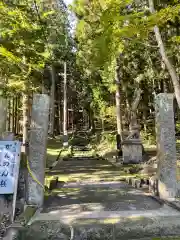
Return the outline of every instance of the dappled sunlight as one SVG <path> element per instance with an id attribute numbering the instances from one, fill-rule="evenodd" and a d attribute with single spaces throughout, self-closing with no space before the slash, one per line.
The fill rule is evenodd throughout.
<path id="1" fill-rule="evenodd" d="M 120 218 L 111 218 L 109 219 L 100 220 L 99 222 L 101 224 L 116 224 L 120 222 Z"/>
<path id="2" fill-rule="evenodd" d="M 60 152 L 58 150 L 52 149 L 47 148 L 47 153 L 50 155 L 56 155 Z"/>
<path id="3" fill-rule="evenodd" d="M 123 166 L 116 167 L 106 160 L 90 157 L 87 158 L 85 154 L 85 158 L 77 156 L 68 158 L 64 161 L 59 162 L 54 169 L 50 171 L 46 171 L 46 182 L 49 182 L 54 179 L 58 178 L 59 181 L 65 183 L 55 186 L 50 195 L 46 196 L 42 213 L 48 214 L 49 219 L 53 220 L 58 219 L 65 223 L 79 225 L 89 228 L 90 225 L 100 226 L 98 225 L 108 226 L 119 225 L 138 224 L 142 224 L 146 221 L 151 221 L 152 225 L 153 219 L 161 215 L 168 216 L 168 210 L 162 208 L 161 204 L 155 201 L 140 190 L 134 189 L 123 180 L 129 177 L 139 177 L 146 176 L 146 174 L 130 174 L 129 169 L 134 167 L 134 165 Z"/>
<path id="4" fill-rule="evenodd" d="M 75 165 L 71 162 L 66 161 L 60 163 L 60 166 L 57 166 L 57 168 L 50 171 L 46 171 L 46 178 L 48 182 L 49 176 L 50 175 L 52 175 L 58 177 L 59 179 L 63 179 L 63 181 L 73 181 L 71 182 L 89 181 L 93 182 L 94 181 L 100 181 L 103 179 L 106 181 L 115 181 L 123 179 L 124 177 L 128 175 L 129 174 L 122 174 L 123 172 L 124 171 L 120 168 L 116 168 L 105 160 L 101 161 L 99 160 L 95 161 L 93 160 L 92 164 L 88 161 L 90 160 L 85 160 L 85 162 L 81 161 L 77 162 L 77 160 Z"/>
<path id="5" fill-rule="evenodd" d="M 48 213 L 49 217 L 51 218 L 59 216 L 59 218 L 66 219 L 66 221 L 73 223 L 77 223 L 82 225 L 97 224 L 117 224 L 122 222 L 123 223 L 127 222 L 128 223 L 133 222 L 137 222 L 138 225 L 138 221 L 142 222 L 147 219 L 151 220 L 153 222 L 156 218 L 157 217 L 161 215 L 156 212 L 157 211 L 145 211 L 147 212 L 141 211 L 137 212 L 129 211 L 118 211 L 114 212 L 100 211 L 92 212 L 88 211 L 84 212 L 71 211 L 69 214 L 67 210 L 64 211 L 60 210 L 55 210 L 57 211 L 52 211 Z M 164 216 L 168 216 L 167 212 Z M 75 210 L 77 209 L 73 209 L 71 210 Z"/>
<path id="6" fill-rule="evenodd" d="M 138 195 L 142 193 L 142 191 L 137 189 L 133 189 L 128 192 L 129 194 Z"/>
<path id="7" fill-rule="evenodd" d="M 45 201 L 45 205 L 44 212 L 47 208 L 52 210 L 54 208 L 61 210 L 66 209 L 71 213 L 71 209 L 78 205 L 78 208 L 82 211 L 95 211 L 99 210 L 108 211 L 108 210 L 115 211 L 122 209 L 129 210 L 137 209 L 141 210 L 145 209 L 147 210 L 160 208 L 161 206 L 160 204 L 149 197 L 144 195 L 144 193 L 140 191 L 132 189 L 124 183 L 123 184 L 114 184 L 108 183 L 111 185 L 99 184 L 95 183 L 97 184 L 91 185 L 80 186 L 73 188 L 74 187 L 67 188 L 69 186 L 57 189 L 54 189 L 52 193 L 53 195 L 46 198 Z M 51 202 L 53 198 L 53 203 Z"/>

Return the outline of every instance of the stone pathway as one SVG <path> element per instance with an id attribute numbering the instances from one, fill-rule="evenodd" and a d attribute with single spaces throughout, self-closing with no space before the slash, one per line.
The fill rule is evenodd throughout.
<path id="1" fill-rule="evenodd" d="M 170 236 L 180 235 L 180 212 L 165 205 L 162 205 L 144 192 L 142 190 L 134 189 L 117 178 L 121 173 L 120 169 L 116 168 L 108 162 L 103 160 L 99 160 L 94 158 L 75 158 L 68 161 L 60 162 L 52 172 L 58 176 L 65 173 L 73 176 L 70 182 L 66 182 L 62 187 L 53 191 L 51 195 L 45 198 L 44 208 L 41 213 L 36 214 L 32 220 L 30 225 L 26 230 L 21 232 L 21 236 L 19 236 L 19 240 L 24 239 L 28 240 L 33 239 L 41 240 L 48 239 L 56 240 L 60 239 L 83 240 L 103 240 L 110 239 L 115 240 L 124 239 L 152 239 L 153 236 Z"/>

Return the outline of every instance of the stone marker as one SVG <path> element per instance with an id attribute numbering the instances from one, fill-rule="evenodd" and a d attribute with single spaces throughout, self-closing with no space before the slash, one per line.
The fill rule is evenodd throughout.
<path id="1" fill-rule="evenodd" d="M 156 102 L 155 106 L 156 110 L 156 123 L 157 145 L 157 149 L 158 167 L 157 171 L 158 185 L 158 192 L 160 197 L 167 200 L 174 200 L 176 193 L 177 182 L 176 181 L 176 160 L 177 162 L 176 153 L 176 144 L 175 133 L 174 114 L 173 107 L 174 95 L 172 94 L 161 93 L 156 96 Z"/>
<path id="2" fill-rule="evenodd" d="M 43 205 L 44 195 L 44 190 L 42 186 L 44 183 L 45 168 L 46 150 L 48 132 L 49 110 L 49 106 L 50 100 L 48 95 L 44 94 L 34 94 L 33 101 L 32 110 L 31 123 L 30 132 L 29 147 L 28 160 L 31 174 L 28 174 L 27 191 L 27 204 L 34 205 L 39 207 Z M 39 181 L 42 185 L 38 184 Z"/>

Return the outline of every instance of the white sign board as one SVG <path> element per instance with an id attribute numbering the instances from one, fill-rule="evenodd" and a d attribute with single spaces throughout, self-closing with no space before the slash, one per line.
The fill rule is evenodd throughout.
<path id="1" fill-rule="evenodd" d="M 21 143 L 17 141 L 0 141 L 0 194 L 12 194 L 16 192 L 17 190 L 17 186 L 19 171 L 20 159 Z"/>

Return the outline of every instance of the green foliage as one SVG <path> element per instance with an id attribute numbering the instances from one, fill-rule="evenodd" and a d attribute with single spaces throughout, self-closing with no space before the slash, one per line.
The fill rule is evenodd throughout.
<path id="1" fill-rule="evenodd" d="M 137 41 L 137 39 L 141 40 L 146 38 L 148 38 L 148 34 L 152 29 L 155 24 L 164 25 L 168 20 L 174 21 L 178 17 L 180 6 L 178 3 L 176 6 L 169 6 L 153 15 L 146 15 L 147 10 L 141 6 L 136 5 L 131 3 L 134 1 L 117 1 L 113 0 L 109 1 L 102 1 L 95 0 L 90 3 L 83 1 L 75 1 L 74 4 L 75 5 L 73 9 L 79 18 L 77 29 L 77 35 L 79 43 L 79 58 L 86 52 L 86 58 L 90 59 L 92 63 L 98 67 L 104 66 L 107 62 L 109 64 L 126 48 L 126 39 L 130 38 L 131 39 Z M 83 61 L 85 59 L 83 56 Z"/>
<path id="2" fill-rule="evenodd" d="M 100 141 L 104 141 L 108 143 L 106 144 L 110 144 L 114 146 L 116 145 L 116 133 L 114 132 L 106 132 L 102 134 L 102 140 Z"/>
<path id="3" fill-rule="evenodd" d="M 4 1 L 0 1 L 0 28 L 1 32 L 0 47 L 0 59 L 1 67 L 0 74 L 1 78 L 5 80 L 6 85 L 9 89 L 10 92 L 15 89 L 18 91 L 26 90 L 27 85 L 29 89 L 37 89 L 42 82 L 43 72 L 46 65 L 50 65 L 55 62 L 62 62 L 64 58 L 69 50 L 69 44 L 70 38 L 68 30 L 68 22 L 67 13 L 62 6 L 55 8 L 51 6 L 43 7 L 46 1 L 21 0 L 13 2 L 15 4 L 5 3 Z M 5 89 L 5 85 L 1 86 Z"/>
<path id="4" fill-rule="evenodd" d="M 168 55 L 171 59 L 175 67 L 178 74 L 180 73 L 179 39 L 180 33 L 180 19 L 179 15 L 180 9 L 180 5 L 178 1 L 171 0 L 154 1 L 156 10 L 158 10 L 152 15 L 149 10 L 148 1 L 137 1 L 129 0 L 125 1 L 109 0 L 94 0 L 90 1 L 80 0 L 75 0 L 71 7 L 77 17 L 77 21 L 76 36 L 78 48 L 77 55 L 77 63 L 84 68 L 84 76 L 92 94 L 92 107 L 97 117 L 115 123 L 115 119 L 114 110 L 109 115 L 108 110 L 115 109 L 115 101 L 112 100 L 116 89 L 115 82 L 114 84 L 116 63 L 119 68 L 119 77 L 121 84 L 121 110 L 126 122 L 128 117 L 129 107 L 132 103 L 135 89 L 139 88 L 143 89 L 142 99 L 139 105 L 138 117 L 141 121 L 145 118 L 152 118 L 151 114 L 154 112 L 154 93 L 164 92 L 162 91 L 172 92 L 172 87 L 169 75 L 159 54 L 159 50 L 154 35 L 153 29 L 155 25 L 159 26 L 166 49 Z M 153 132 L 148 132 L 146 138 L 150 139 L 154 134 L 154 126 L 150 126 Z"/>

